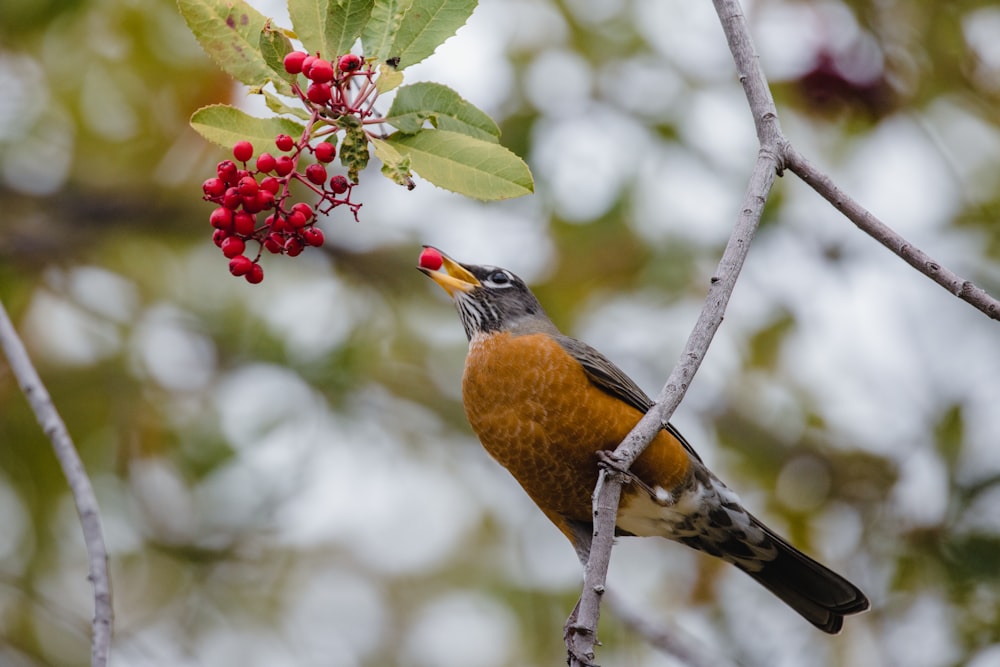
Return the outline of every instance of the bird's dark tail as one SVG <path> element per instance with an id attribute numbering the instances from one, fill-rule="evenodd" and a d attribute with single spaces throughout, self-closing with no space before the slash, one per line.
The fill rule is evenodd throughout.
<path id="1" fill-rule="evenodd" d="M 773 559 L 763 563 L 763 567 L 755 571 L 737 564 L 741 569 L 814 625 L 825 632 L 835 634 L 841 630 L 845 616 L 865 611 L 869 608 L 869 601 L 863 592 L 843 577 L 799 551 L 752 516 L 750 520 L 771 539 L 777 550 L 777 556 Z"/>

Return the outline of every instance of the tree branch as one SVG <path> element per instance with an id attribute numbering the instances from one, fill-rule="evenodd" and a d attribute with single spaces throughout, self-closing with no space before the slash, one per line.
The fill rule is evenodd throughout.
<path id="1" fill-rule="evenodd" d="M 716 7 L 738 66 L 740 79 L 750 103 L 760 144 L 760 149 L 735 226 L 710 285 L 701 313 L 678 361 L 652 407 L 613 453 L 613 458 L 624 470 L 629 467 L 670 419 L 702 362 L 710 344 L 723 319 L 724 313 L 759 223 L 768 194 L 781 167 L 782 137 L 774 104 L 738 3 L 716 0 Z M 593 659 L 599 615 L 600 598 L 604 591 L 622 482 L 622 476 L 602 468 L 594 496 L 594 531 L 590 554 L 584 573 L 584 584 L 576 615 L 567 637 L 570 667 L 582 667 Z"/>
<path id="2" fill-rule="evenodd" d="M 113 625 L 113 617 L 107 552 L 102 532 L 99 509 L 91 483 L 67 430 L 12 324 L 2 302 L 0 302 L 0 345 L 8 360 L 9 364 L 43 431 L 50 440 L 71 489 L 80 519 L 89 560 L 89 577 L 94 589 L 94 610 L 91 661 L 92 667 L 106 667 L 108 663 Z"/>
<path id="3" fill-rule="evenodd" d="M 816 191 L 859 228 L 905 261 L 918 271 L 943 287 L 952 294 L 972 305 L 992 319 L 1000 320 L 1000 302 L 981 288 L 946 268 L 894 231 L 838 187 L 828 175 L 820 171 L 804 157 L 791 144 L 785 143 L 784 156 L 788 169 Z"/>
<path id="4" fill-rule="evenodd" d="M 698 640 L 678 627 L 666 629 L 649 621 L 640 613 L 633 609 L 611 591 L 607 591 L 604 596 L 605 602 L 618 620 L 631 631 L 643 638 L 645 641 L 665 654 L 673 656 L 683 663 L 692 667 L 735 667 L 734 663 L 718 654 L 706 655 L 702 647 L 698 645 Z"/>
<path id="5" fill-rule="evenodd" d="M 817 170 L 792 147 L 781 130 L 772 95 L 758 58 L 746 20 L 738 0 L 713 0 L 751 110 L 759 143 L 759 152 L 736 224 L 714 276 L 702 310 L 680 358 L 652 407 L 611 455 L 617 467 L 626 471 L 667 422 L 680 402 L 706 354 L 710 343 L 719 327 L 775 178 L 786 166 L 808 183 L 858 226 L 920 271 L 994 319 L 1000 318 L 1000 303 L 981 289 L 946 269 L 894 232 L 839 189 L 828 176 Z M 594 532 L 580 601 L 568 627 L 567 644 L 570 667 L 585 666 L 593 660 L 601 597 L 604 593 L 623 475 L 602 466 L 594 496 Z M 671 650 L 679 658 L 691 663 L 690 657 Z M 659 642 L 670 649 L 671 642 Z"/>

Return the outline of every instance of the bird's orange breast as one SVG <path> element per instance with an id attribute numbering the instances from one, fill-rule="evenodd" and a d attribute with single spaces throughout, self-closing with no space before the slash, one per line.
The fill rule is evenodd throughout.
<path id="1" fill-rule="evenodd" d="M 590 522 L 592 496 L 597 477 L 597 450 L 613 450 L 641 418 L 641 412 L 593 385 L 580 364 L 547 334 L 512 335 L 506 332 L 472 338 L 463 379 L 463 397 L 468 420 L 487 451 L 509 470 L 533 500 L 558 525 L 560 519 Z M 671 491 L 686 481 L 690 468 L 689 456 L 679 442 L 663 430 L 632 467 L 632 472 L 649 486 Z M 626 486 L 626 495 L 639 491 Z"/>

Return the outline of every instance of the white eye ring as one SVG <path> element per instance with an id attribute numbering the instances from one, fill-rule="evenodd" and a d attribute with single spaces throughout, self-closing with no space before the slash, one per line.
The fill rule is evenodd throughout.
<path id="1" fill-rule="evenodd" d="M 513 286 L 513 278 L 511 274 L 504 270 L 496 270 L 489 274 L 489 276 L 483 281 L 488 287 L 497 288 L 505 288 Z"/>

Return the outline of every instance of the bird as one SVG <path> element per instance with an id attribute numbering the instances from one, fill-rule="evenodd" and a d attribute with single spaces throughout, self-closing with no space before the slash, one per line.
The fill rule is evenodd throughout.
<path id="1" fill-rule="evenodd" d="M 509 270 L 494 266 L 459 263 L 433 246 L 425 246 L 416 267 L 446 291 L 456 307 L 469 342 L 462 379 L 462 397 L 467 419 L 486 451 L 511 473 L 538 508 L 569 540 L 582 563 L 586 564 L 592 540 L 592 499 L 602 454 L 615 449 L 653 404 L 648 395 L 617 366 L 590 345 L 561 333 L 523 280 Z M 675 426 L 666 423 L 629 470 L 616 517 L 616 536 L 658 536 L 679 542 L 736 566 L 824 633 L 840 633 L 845 617 L 869 609 L 869 600 L 856 585 L 800 551 L 748 511 L 737 496 L 707 466 Z"/>

